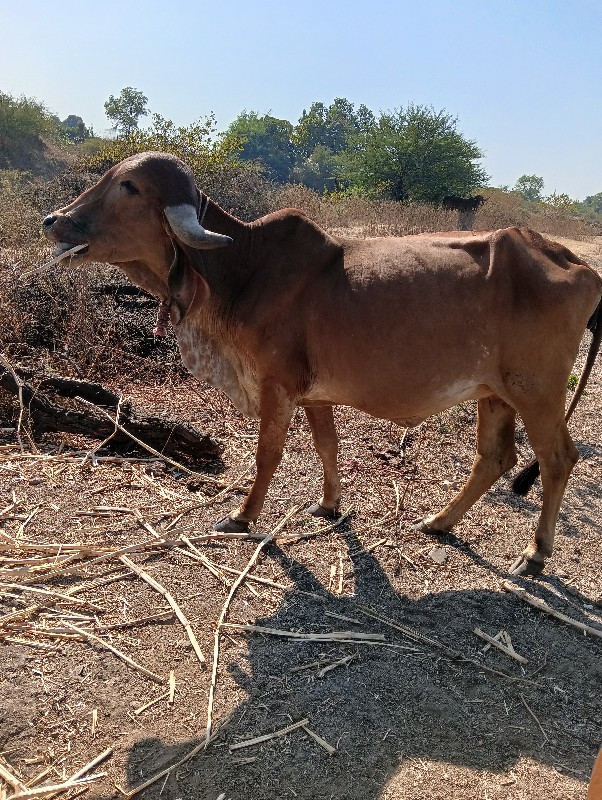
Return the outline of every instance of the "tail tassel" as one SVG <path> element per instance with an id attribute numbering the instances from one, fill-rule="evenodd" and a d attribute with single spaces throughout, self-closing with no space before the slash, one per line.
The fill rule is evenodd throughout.
<path id="1" fill-rule="evenodd" d="M 523 496 L 526 495 L 537 479 L 540 473 L 539 463 L 537 459 L 533 459 L 526 467 L 522 469 L 514 479 L 512 485 L 512 489 L 515 494 Z"/>

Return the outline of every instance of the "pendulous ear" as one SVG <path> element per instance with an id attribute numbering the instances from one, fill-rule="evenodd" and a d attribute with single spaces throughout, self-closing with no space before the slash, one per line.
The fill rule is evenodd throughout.
<path id="1" fill-rule="evenodd" d="M 181 321 L 186 315 L 195 301 L 199 304 L 205 303 L 209 296 L 209 287 L 204 279 L 192 266 L 185 253 L 176 244 L 176 254 L 168 275 L 168 288 L 169 296 L 175 303 L 180 315 L 176 323 Z"/>

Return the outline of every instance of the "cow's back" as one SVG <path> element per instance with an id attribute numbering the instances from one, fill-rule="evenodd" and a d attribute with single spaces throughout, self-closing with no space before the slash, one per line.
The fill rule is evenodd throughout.
<path id="1" fill-rule="evenodd" d="M 514 382 L 531 376 L 516 375 L 515 364 L 533 361 L 528 349 L 542 338 L 549 339 L 557 329 L 559 340 L 555 355 L 561 367 L 574 359 L 581 335 L 600 293 L 600 279 L 569 251 L 528 230 L 511 229 L 490 233 L 456 232 L 360 240 L 342 240 L 344 256 L 308 288 L 299 312 L 305 315 L 306 346 L 314 381 L 307 400 L 351 404 L 379 417 L 403 416 L 408 408 L 425 417 L 459 401 L 504 391 L 502 377 L 506 371 Z"/>

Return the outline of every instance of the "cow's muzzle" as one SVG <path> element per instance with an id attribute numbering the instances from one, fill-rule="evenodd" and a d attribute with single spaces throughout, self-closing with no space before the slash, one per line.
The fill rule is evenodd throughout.
<path id="1" fill-rule="evenodd" d="M 59 214 L 50 214 L 43 219 L 42 224 L 43 231 L 46 237 L 57 244 L 52 253 L 54 259 L 60 260 L 63 255 L 67 257 L 68 252 L 79 246 L 78 252 L 71 255 L 71 261 L 80 259 L 88 252 L 89 246 L 89 242 L 85 239 L 81 242 L 82 237 L 78 235 L 72 235 L 76 232 L 72 231 L 72 221 Z M 65 226 L 60 224 L 62 222 L 67 222 L 71 223 Z"/>

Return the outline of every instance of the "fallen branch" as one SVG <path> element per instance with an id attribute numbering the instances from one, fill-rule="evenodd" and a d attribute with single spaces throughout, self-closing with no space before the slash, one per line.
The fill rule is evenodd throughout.
<path id="1" fill-rule="evenodd" d="M 543 612 L 578 629 L 597 637 L 602 638 L 602 629 L 594 627 L 578 621 L 552 608 L 544 601 L 530 595 L 524 590 L 505 580 L 502 584 L 504 590 L 514 595 L 538 610 Z"/>
<path id="2" fill-rule="evenodd" d="M 242 572 L 234 568 L 221 565 L 219 568 L 205 556 L 193 546 L 191 541 L 183 535 L 182 539 L 194 549 L 192 550 L 186 550 L 177 548 L 179 552 L 203 564 L 214 576 L 227 583 L 227 579 L 224 573 L 228 573 L 234 575 L 239 576 Z M 283 584 L 264 577 L 252 575 L 248 575 L 247 580 L 284 591 L 293 591 L 296 587 L 292 584 Z"/>
<path id="3" fill-rule="evenodd" d="M 251 746 L 283 736 L 299 728 L 306 726 L 309 722 L 309 718 L 305 718 L 297 722 L 287 726 L 272 733 L 263 735 L 242 741 L 229 746 L 230 752 Z"/>
<path id="4" fill-rule="evenodd" d="M 356 654 L 353 654 L 342 658 L 334 662 L 323 667 L 318 671 L 317 676 L 319 678 L 321 678 L 329 672 L 341 666 L 348 666 L 351 661 L 356 657 Z"/>
<path id="5" fill-rule="evenodd" d="M 528 663 L 528 660 L 514 651 L 514 649 L 504 644 L 494 637 L 490 636 L 477 627 L 473 629 L 473 633 L 485 641 L 490 645 L 494 647 L 523 665 Z"/>
<path id="6" fill-rule="evenodd" d="M 26 790 L 12 795 L 8 800 L 37 800 L 60 793 L 89 784 L 106 776 L 106 773 L 97 773 L 93 775 L 75 780 L 69 780 L 63 783 Z"/>
<path id="7" fill-rule="evenodd" d="M 79 634 L 83 637 L 97 643 L 103 647 L 111 651 L 132 668 L 144 675 L 156 683 L 163 685 L 167 682 L 158 675 L 149 670 L 136 662 L 128 656 L 101 638 L 90 632 L 68 622 L 65 622 L 66 626 Z"/>
<path id="8" fill-rule="evenodd" d="M 217 677 L 217 673 L 219 657 L 219 639 L 221 628 L 227 615 L 230 603 L 236 591 L 256 562 L 263 548 L 274 538 L 276 534 L 299 509 L 298 505 L 289 511 L 272 531 L 261 540 L 246 566 L 232 585 L 223 606 L 215 629 L 212 673 L 209 691 L 206 731 L 206 743 L 211 737 L 213 704 Z"/>
<path id="9" fill-rule="evenodd" d="M 80 434 L 102 440 L 105 445 L 110 438 L 112 446 L 121 448 L 132 441 L 161 459 L 171 463 L 167 457 L 171 454 L 179 454 L 196 459 L 216 459 L 224 448 L 211 438 L 189 425 L 154 416 L 141 416 L 134 413 L 127 403 L 120 403 L 121 398 L 100 384 L 59 376 L 42 376 L 38 378 L 33 371 L 13 367 L 3 359 L 0 365 L 0 388 L 19 398 L 22 408 L 28 411 L 36 433 L 59 431 Z M 79 400 L 87 405 L 89 411 L 83 412 L 56 402 L 57 396 Z M 110 408 L 123 422 L 106 411 L 104 407 Z"/>
<path id="10" fill-rule="evenodd" d="M 201 665 L 204 666 L 206 662 L 204 655 L 201 650 L 195 635 L 188 620 L 171 594 L 160 584 L 146 572 L 124 555 L 119 558 L 120 560 L 150 586 L 162 595 L 167 602 L 171 607 L 184 628 L 195 653 Z"/>
<path id="11" fill-rule="evenodd" d="M 377 620 L 386 625 L 398 630 L 409 638 L 415 641 L 424 643 L 436 649 L 444 654 L 449 660 L 459 662 L 470 663 L 482 670 L 504 678 L 513 682 L 523 682 L 537 687 L 541 686 L 535 682 L 523 677 L 511 675 L 503 671 L 494 669 L 483 664 L 476 659 L 470 657 L 465 655 L 459 651 L 448 647 L 440 642 L 424 635 L 413 629 L 391 620 L 375 612 L 371 609 L 363 606 L 358 606 L 358 610 L 362 613 Z"/>
<path id="12" fill-rule="evenodd" d="M 530 707 L 524 697 L 520 692 L 519 696 L 523 704 L 530 715 L 534 720 L 539 728 L 541 732 L 544 737 L 544 741 L 548 741 L 548 737 L 545 732 L 539 720 Z"/>
<path id="13" fill-rule="evenodd" d="M 100 763 L 108 758 L 113 752 L 112 746 L 101 753 L 91 761 L 71 775 L 68 781 L 71 782 L 76 781 L 84 777 L 86 774 Z M 51 795 L 52 798 L 55 795 Z"/>
<path id="14" fill-rule="evenodd" d="M 193 458 L 214 458 L 222 452 L 223 447 L 206 435 L 193 434 L 191 448 L 191 427 L 180 423 L 168 422 L 159 418 L 145 418 L 133 426 L 131 418 L 128 422 L 129 427 L 135 429 L 136 433 L 126 428 L 101 407 L 94 407 L 115 426 L 116 430 L 145 450 L 188 474 L 202 477 L 207 483 L 219 483 L 215 479 L 201 474 L 184 466 L 168 457 L 165 453 L 179 451 Z M 156 442 L 161 451 L 141 439 L 140 436 Z M 81 398 L 77 399 L 89 405 L 94 405 Z M 117 433 L 112 438 L 117 441 Z"/>
<path id="15" fill-rule="evenodd" d="M 162 700 L 168 699 L 170 695 L 170 691 L 168 691 L 145 703 L 141 706 L 134 710 L 133 712 L 137 717 L 146 710 Z"/>
<path id="16" fill-rule="evenodd" d="M 336 754 L 337 750 L 325 740 L 312 730 L 306 725 L 301 726 L 306 733 L 313 739 L 324 749 L 331 755 Z"/>
<path id="17" fill-rule="evenodd" d="M 282 630 L 268 627 L 247 624 L 227 623 L 222 623 L 222 627 L 289 638 L 296 640 L 315 641 L 348 641 L 353 640 L 361 643 L 362 641 L 379 642 L 386 641 L 386 637 L 382 634 L 357 632 L 353 631 L 313 632 L 306 633 Z"/>
<path id="18" fill-rule="evenodd" d="M 39 593 L 80 606 L 84 606 L 97 611 L 104 611 L 104 608 L 90 601 L 75 599 L 67 594 L 32 586 L 23 586 L 19 583 L 4 583 L 0 584 L 0 597 L 3 593 L 4 588 L 8 588 L 19 589 L 25 592 Z"/>
<path id="19" fill-rule="evenodd" d="M 89 590 L 125 577 L 130 573 L 123 573 L 121 568 L 118 573 L 82 583 L 65 590 L 62 594 L 70 596 Z M 47 606 L 43 604 L 37 604 L 26 608 L 7 613 L 0 617 L 0 627 L 5 624 L 29 617 L 46 608 Z"/>
<path id="20" fill-rule="evenodd" d="M 18 791 L 25 791 L 26 787 L 7 767 L 0 763 L 0 779 Z"/>
<path id="21" fill-rule="evenodd" d="M 312 538 L 321 534 L 329 532 L 333 530 L 344 522 L 350 517 L 354 510 L 353 505 L 348 510 L 334 520 L 328 525 L 315 530 L 295 534 L 285 535 L 278 537 L 278 544 L 292 543 L 309 538 Z"/>
<path id="22" fill-rule="evenodd" d="M 174 616 L 173 611 L 170 610 L 160 613 L 119 623 L 112 623 L 104 625 L 97 625 L 96 631 L 103 632 L 111 630 L 120 630 L 139 626 L 151 622 L 169 622 Z"/>

